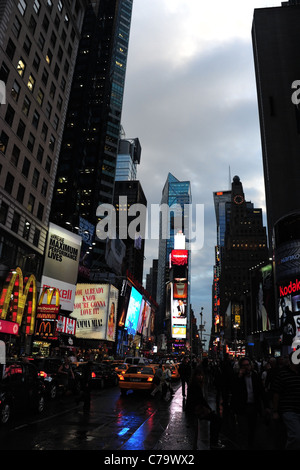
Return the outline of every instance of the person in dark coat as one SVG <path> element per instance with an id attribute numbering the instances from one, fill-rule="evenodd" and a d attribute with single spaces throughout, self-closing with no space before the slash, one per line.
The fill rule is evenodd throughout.
<path id="1" fill-rule="evenodd" d="M 254 446 L 257 423 L 258 417 L 262 415 L 264 407 L 267 409 L 267 401 L 265 392 L 262 381 L 258 373 L 254 371 L 250 359 L 243 357 L 239 363 L 239 371 L 234 378 L 232 384 L 231 408 L 236 416 L 238 428 L 238 433 L 241 449 L 252 449 Z"/>
<path id="2" fill-rule="evenodd" d="M 203 386 L 204 374 L 201 366 L 197 366 L 194 371 L 190 382 L 188 386 L 187 395 L 186 406 L 185 410 L 188 418 L 194 429 L 193 450 L 197 450 L 198 432 L 198 427 L 202 420 L 206 420 L 210 421 L 210 449 L 221 449 L 225 447 L 219 441 L 219 434 L 221 426 L 221 418 L 211 408 L 203 394 Z"/>
<path id="3" fill-rule="evenodd" d="M 83 365 L 82 369 L 81 382 L 81 391 L 80 395 L 77 400 L 77 402 L 82 401 L 83 401 L 83 409 L 87 411 L 90 410 L 91 393 L 92 377 L 92 363 L 93 362 L 89 361 L 87 363 Z"/>
<path id="4" fill-rule="evenodd" d="M 178 371 L 180 376 L 182 388 L 182 396 L 185 397 L 186 395 L 186 385 L 188 385 L 191 375 L 191 367 L 188 358 L 185 356 L 180 364 L 178 368 Z"/>

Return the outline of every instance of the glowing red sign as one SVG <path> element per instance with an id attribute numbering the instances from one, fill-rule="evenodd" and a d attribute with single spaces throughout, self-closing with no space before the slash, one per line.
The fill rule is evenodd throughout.
<path id="1" fill-rule="evenodd" d="M 186 265 L 188 262 L 188 250 L 172 250 L 171 255 L 171 265 Z"/>
<path id="2" fill-rule="evenodd" d="M 17 335 L 19 330 L 19 326 L 18 323 L 10 321 L 2 320 L 0 320 L 0 333 L 12 334 Z"/>

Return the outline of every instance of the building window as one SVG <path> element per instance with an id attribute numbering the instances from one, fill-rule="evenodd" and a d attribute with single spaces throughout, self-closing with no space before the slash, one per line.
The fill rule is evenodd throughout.
<path id="1" fill-rule="evenodd" d="M 37 212 L 37 216 L 41 221 L 43 217 L 44 208 L 44 205 L 40 203 L 39 203 Z"/>
<path id="2" fill-rule="evenodd" d="M 32 185 L 36 188 L 37 188 L 39 180 L 40 174 L 40 173 L 35 167 L 32 180 Z"/>
<path id="3" fill-rule="evenodd" d="M 31 74 L 30 73 L 28 80 L 27 86 L 31 93 L 33 93 L 35 84 L 35 79 L 33 75 Z"/>
<path id="4" fill-rule="evenodd" d="M 24 226 L 23 233 L 23 237 L 25 240 L 29 240 L 29 239 L 31 224 L 28 220 L 26 220 Z"/>
<path id="5" fill-rule="evenodd" d="M 30 193 L 28 201 L 27 210 L 32 213 L 33 213 L 35 201 L 35 197 Z"/>
<path id="6" fill-rule="evenodd" d="M 43 35 L 42 34 L 41 32 L 38 40 L 38 46 L 39 46 L 41 50 L 43 50 L 45 43 L 45 39 Z"/>
<path id="7" fill-rule="evenodd" d="M 20 155 L 20 150 L 14 143 L 13 151 L 12 149 L 11 163 L 16 167 L 18 166 L 19 159 Z"/>
<path id="8" fill-rule="evenodd" d="M 40 145 L 39 145 L 37 153 L 37 160 L 41 163 L 42 163 L 44 151 L 43 147 Z"/>
<path id="9" fill-rule="evenodd" d="M 39 15 L 40 11 L 40 4 L 39 0 L 34 0 L 33 8 L 37 15 Z"/>
<path id="10" fill-rule="evenodd" d="M 12 127 L 13 122 L 15 114 L 15 112 L 11 105 L 9 104 L 8 103 L 7 110 L 5 116 L 5 120 L 10 127 Z"/>
<path id="11" fill-rule="evenodd" d="M 16 102 L 18 101 L 19 96 L 20 92 L 20 88 L 19 84 L 15 81 L 14 80 L 13 86 L 11 91 L 11 95 Z"/>
<path id="12" fill-rule="evenodd" d="M 54 83 L 52 82 L 50 87 L 50 91 L 49 93 L 51 98 L 54 99 L 56 90 L 56 87 Z"/>
<path id="13" fill-rule="evenodd" d="M 46 197 L 48 188 L 48 182 L 44 179 L 43 179 L 41 191 L 41 194 L 45 197 Z"/>
<path id="14" fill-rule="evenodd" d="M 30 53 L 31 48 L 32 44 L 28 36 L 26 34 L 25 40 L 23 46 L 23 48 L 27 55 L 31 54 Z"/>
<path id="15" fill-rule="evenodd" d="M 44 141 L 46 141 L 47 137 L 48 129 L 47 125 L 44 122 L 42 128 L 41 136 Z"/>
<path id="16" fill-rule="evenodd" d="M 9 39 L 8 42 L 6 49 L 6 53 L 11 60 L 13 60 L 14 55 L 15 53 L 16 47 L 11 39 Z"/>
<path id="17" fill-rule="evenodd" d="M 22 172 L 23 176 L 28 177 L 30 166 L 30 162 L 26 156 L 24 159 L 22 170 Z"/>
<path id="18" fill-rule="evenodd" d="M 47 32 L 49 28 L 49 20 L 47 16 L 48 15 L 44 15 L 44 17 L 42 25 L 43 29 Z"/>
<path id="19" fill-rule="evenodd" d="M 48 81 L 49 75 L 48 71 L 44 68 L 42 76 L 42 81 L 46 87 Z"/>
<path id="20" fill-rule="evenodd" d="M 16 233 L 18 233 L 19 226 L 20 222 L 20 213 L 19 215 L 16 211 L 15 213 L 14 211 L 13 218 L 11 226 L 11 230 Z"/>
<path id="21" fill-rule="evenodd" d="M 56 139 L 55 138 L 53 135 L 54 134 L 51 134 L 49 144 L 49 149 L 52 151 L 54 151 Z"/>
<path id="22" fill-rule="evenodd" d="M 16 16 L 14 22 L 12 26 L 12 31 L 14 35 L 15 35 L 17 39 L 18 38 L 21 31 L 21 29 L 22 27 L 20 22 Z"/>
<path id="23" fill-rule="evenodd" d="M 7 134 L 3 131 L 2 130 L 0 137 L 0 151 L 5 154 L 6 152 L 7 147 L 9 139 Z"/>
<path id="24" fill-rule="evenodd" d="M 25 187 L 21 184 L 19 184 L 17 195 L 17 198 L 16 198 L 19 203 L 23 204 L 24 197 L 25 193 Z"/>
<path id="25" fill-rule="evenodd" d="M 19 10 L 22 16 L 24 16 L 27 6 L 27 4 L 25 0 L 19 0 L 18 7 Z"/>
<path id="26" fill-rule="evenodd" d="M 14 181 L 14 176 L 10 173 L 8 171 L 7 175 L 4 188 L 7 193 L 9 194 L 13 193 L 12 192 Z"/>
<path id="27" fill-rule="evenodd" d="M 48 119 L 50 120 L 52 111 L 52 107 L 50 103 L 49 104 L 49 100 L 47 103 L 45 112 Z"/>
<path id="28" fill-rule="evenodd" d="M 34 233 L 33 240 L 33 244 L 34 246 L 38 246 L 39 244 L 40 234 L 40 230 L 36 228 Z"/>
<path id="29" fill-rule="evenodd" d="M 9 206 L 3 201 L 2 202 L 0 208 L 0 223 L 5 225 L 7 217 L 8 213 Z"/>
<path id="30" fill-rule="evenodd" d="M 24 122 L 20 119 L 19 124 L 17 130 L 17 136 L 22 140 L 24 136 L 25 129 L 26 127 Z"/>
<path id="31" fill-rule="evenodd" d="M 31 132 L 29 135 L 29 136 L 27 144 L 27 148 L 32 152 L 33 152 L 35 142 L 35 138 Z"/>
<path id="32" fill-rule="evenodd" d="M 39 69 L 41 59 L 40 58 L 36 52 L 35 55 L 33 62 L 33 66 L 36 71 L 40 70 Z"/>
<path id="33" fill-rule="evenodd" d="M 37 95 L 37 102 L 38 102 L 40 106 L 42 106 L 44 98 L 44 93 L 40 88 Z"/>
<path id="34" fill-rule="evenodd" d="M 26 97 L 25 95 L 23 104 L 22 108 L 22 112 L 24 113 L 24 115 L 28 116 L 31 104 L 31 103 L 27 96 Z"/>
<path id="35" fill-rule="evenodd" d="M 36 30 L 37 23 L 34 17 L 31 15 L 29 22 L 29 30 L 32 34 L 33 35 L 35 34 L 35 30 Z"/>
<path id="36" fill-rule="evenodd" d="M 52 163 L 52 159 L 48 156 L 47 156 L 45 168 L 46 171 L 50 174 Z"/>
<path id="37" fill-rule="evenodd" d="M 50 65 L 51 65 L 52 59 L 53 58 L 53 54 L 51 50 L 49 48 L 48 50 L 45 58 L 47 63 Z"/>
<path id="38" fill-rule="evenodd" d="M 24 74 L 26 68 L 26 64 L 22 58 L 20 58 L 17 65 L 17 70 L 20 76 L 22 77 Z"/>
<path id="39" fill-rule="evenodd" d="M 3 61 L 0 70 L 0 80 L 1 80 L 5 83 L 6 83 L 9 75 L 9 69 L 5 63 Z"/>
<path id="40" fill-rule="evenodd" d="M 36 130 L 38 128 L 38 124 L 39 124 L 40 117 L 39 113 L 35 110 L 33 114 L 32 123 L 33 126 Z"/>

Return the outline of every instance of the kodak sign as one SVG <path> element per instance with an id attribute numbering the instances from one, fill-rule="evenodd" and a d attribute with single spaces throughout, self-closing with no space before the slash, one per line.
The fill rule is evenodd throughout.
<path id="1" fill-rule="evenodd" d="M 295 293 L 300 291 L 300 280 L 297 279 L 293 282 L 292 280 L 288 285 L 282 286 L 280 284 L 279 289 L 279 296 L 281 297 Z"/>
<path id="2" fill-rule="evenodd" d="M 23 275 L 21 270 L 18 266 L 15 270 L 11 270 L 5 282 L 0 299 L 0 319 L 5 320 L 9 314 L 9 320 L 15 322 L 20 326 L 22 324 L 25 307 L 26 305 L 26 334 L 33 334 L 35 321 L 36 307 L 36 299 L 37 293 L 35 276 L 32 273 L 29 278 L 23 279 Z"/>

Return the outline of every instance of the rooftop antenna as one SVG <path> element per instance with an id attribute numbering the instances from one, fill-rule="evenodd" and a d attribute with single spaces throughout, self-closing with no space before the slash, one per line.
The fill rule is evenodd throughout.
<path id="1" fill-rule="evenodd" d="M 231 173 L 230 164 L 229 167 L 229 191 L 231 188 Z"/>

